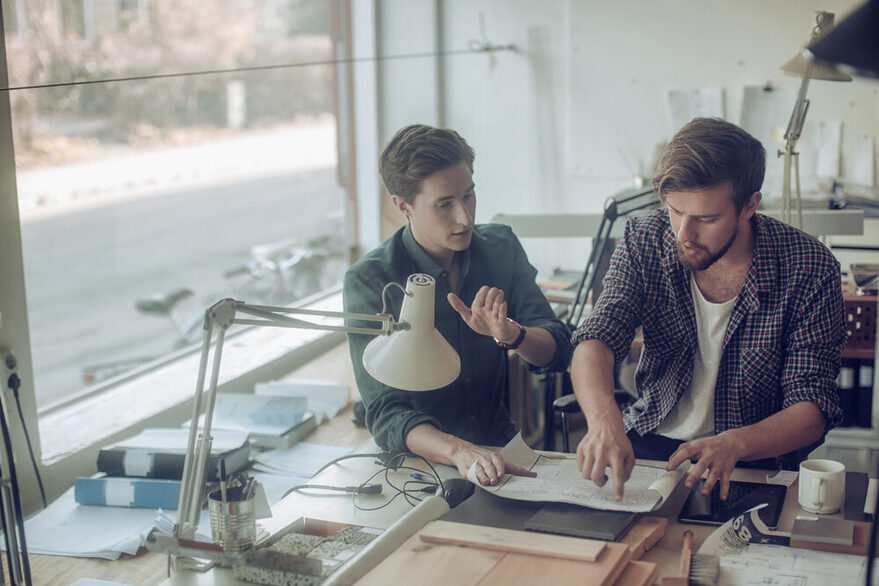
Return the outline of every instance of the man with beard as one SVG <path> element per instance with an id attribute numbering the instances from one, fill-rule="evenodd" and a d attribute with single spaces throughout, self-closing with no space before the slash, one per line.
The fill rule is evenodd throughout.
<path id="1" fill-rule="evenodd" d="M 757 213 L 765 169 L 765 152 L 760 142 L 739 127 L 719 119 L 696 118 L 681 129 L 665 148 L 652 184 L 665 207 L 629 221 L 603 282 L 603 289 L 588 319 L 575 331 L 571 374 L 574 390 L 589 427 L 577 450 L 581 475 L 603 486 L 609 466 L 617 500 L 637 458 L 668 459 L 668 471 L 688 460 L 694 462 L 685 482 L 689 489 L 708 471 L 703 491 L 707 495 L 719 481 L 721 498 L 727 498 L 731 471 L 737 466 L 794 468 L 841 418 L 836 382 L 845 333 L 839 263 L 821 242 L 779 221 Z M 613 364 L 626 357 L 638 326 L 643 329 L 643 347 L 635 378 L 637 398 L 621 410 L 614 398 Z"/>

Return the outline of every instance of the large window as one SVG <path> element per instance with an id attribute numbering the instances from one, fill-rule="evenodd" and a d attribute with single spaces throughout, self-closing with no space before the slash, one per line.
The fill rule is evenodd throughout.
<path id="1" fill-rule="evenodd" d="M 337 80 L 330 27 L 334 3 L 321 0 L 203 0 L 199 2 L 95 0 L 2 0 L 4 27 L 15 35 L 6 39 L 25 279 L 37 405 L 41 408 L 90 393 L 118 377 L 146 368 L 199 338 L 204 307 L 225 296 L 274 305 L 294 303 L 339 281 L 347 261 L 346 195 L 337 178 Z"/>

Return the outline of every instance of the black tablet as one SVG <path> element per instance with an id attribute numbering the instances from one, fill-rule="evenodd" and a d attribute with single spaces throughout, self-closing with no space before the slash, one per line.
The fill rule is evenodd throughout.
<path id="1" fill-rule="evenodd" d="M 768 505 L 759 510 L 759 516 L 769 529 L 776 529 L 787 491 L 787 486 L 782 485 L 734 481 L 730 483 L 729 495 L 726 501 L 720 500 L 720 482 L 716 484 L 708 496 L 701 493 L 705 480 L 701 478 L 690 493 L 678 518 L 679 522 L 714 525 L 720 525 L 733 518 L 760 504 Z"/>

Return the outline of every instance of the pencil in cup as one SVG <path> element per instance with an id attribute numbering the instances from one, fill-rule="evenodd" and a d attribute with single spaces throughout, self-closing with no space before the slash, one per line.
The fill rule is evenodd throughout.
<path id="1" fill-rule="evenodd" d="M 212 491 L 208 497 L 210 517 L 213 541 L 228 552 L 239 552 L 248 549 L 253 545 L 256 536 L 255 515 L 255 502 L 252 491 L 245 492 L 245 486 L 227 487 L 224 495 L 222 490 Z"/>

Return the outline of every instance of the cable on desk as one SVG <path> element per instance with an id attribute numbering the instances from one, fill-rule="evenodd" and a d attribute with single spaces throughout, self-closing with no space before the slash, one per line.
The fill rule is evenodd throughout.
<path id="1" fill-rule="evenodd" d="M 353 486 L 337 486 L 314 484 L 303 484 L 291 487 L 283 494 L 282 498 L 287 496 L 291 493 L 295 491 L 310 489 L 317 490 L 322 490 L 337 491 L 346 493 L 361 494 L 382 494 L 382 484 L 365 484 Z"/>
<path id="2" fill-rule="evenodd" d="M 397 458 L 401 456 L 405 457 L 404 453 L 393 454 L 390 452 L 385 451 L 378 453 L 364 453 L 348 454 L 334 459 L 321 466 L 317 471 L 312 474 L 312 478 L 318 475 L 329 467 L 347 459 L 358 458 L 376 458 L 376 463 L 386 467 Z M 400 459 L 400 463 L 402 463 L 402 459 Z"/>
<path id="3" fill-rule="evenodd" d="M 374 507 L 365 507 L 360 505 L 353 498 L 353 505 L 356 509 L 364 511 L 372 511 L 381 509 L 388 506 L 397 498 L 401 496 L 413 507 L 423 499 L 417 495 L 435 494 L 438 488 L 444 490 L 442 480 L 436 470 L 430 462 L 421 456 L 399 453 L 389 458 L 384 467 L 373 474 L 366 480 L 364 484 L 372 482 L 379 474 L 384 474 L 384 480 L 387 485 L 396 492 L 391 498 L 381 505 Z M 391 470 L 396 471 L 411 471 L 420 475 L 426 475 L 427 479 L 405 480 L 401 487 L 397 485 L 390 475 Z M 401 465 L 407 456 L 418 458 L 424 462 L 431 471 L 429 475 L 422 469 Z"/>

